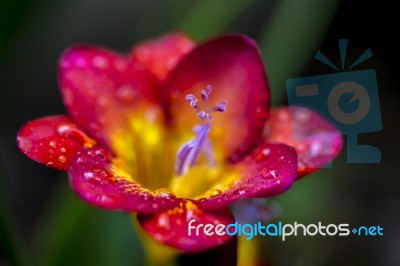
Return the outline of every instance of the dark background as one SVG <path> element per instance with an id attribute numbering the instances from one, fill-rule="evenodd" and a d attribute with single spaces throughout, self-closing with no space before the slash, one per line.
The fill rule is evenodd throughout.
<path id="1" fill-rule="evenodd" d="M 353 225 L 381 225 L 384 229 L 384 237 L 306 237 L 292 238 L 285 242 L 275 239 L 264 239 L 265 259 L 273 265 L 400 265 L 400 231 L 398 227 L 400 223 L 400 184 L 397 166 L 399 166 L 399 118 L 400 114 L 398 81 L 399 75 L 399 42 L 394 39 L 398 33 L 399 17 L 395 7 L 388 1 L 359 2 L 353 1 L 324 1 L 285 1 L 179 1 L 106 1 L 84 0 L 61 1 L 39 0 L 35 1 L 2 1 L 0 5 L 0 225 L 0 265 L 140 265 L 144 262 L 141 245 L 132 229 L 127 214 L 100 211 L 80 202 L 69 189 L 66 174 L 49 169 L 26 158 L 17 148 L 15 139 L 18 128 L 28 120 L 47 115 L 65 112 L 57 87 L 57 60 L 64 49 L 75 43 L 90 43 L 125 52 L 136 42 L 179 29 L 200 42 L 220 33 L 239 32 L 249 35 L 258 42 L 266 63 L 271 81 L 274 105 L 286 104 L 284 80 L 294 77 L 335 72 L 312 58 L 318 49 L 338 65 L 340 59 L 337 38 L 349 38 L 348 60 L 353 61 L 369 47 L 375 56 L 355 69 L 375 69 L 377 73 L 383 127 L 382 131 L 360 135 L 360 142 L 378 147 L 382 154 L 382 162 L 378 164 L 347 164 L 345 148 L 331 169 L 324 169 L 295 184 L 290 191 L 273 199 L 281 206 L 282 216 L 277 219 L 285 222 L 318 223 L 349 223 Z"/>

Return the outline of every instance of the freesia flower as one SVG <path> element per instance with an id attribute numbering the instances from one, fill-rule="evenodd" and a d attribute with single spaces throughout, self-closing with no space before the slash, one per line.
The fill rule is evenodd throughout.
<path id="1" fill-rule="evenodd" d="M 303 108 L 294 108 L 292 113 L 286 107 L 270 110 L 270 95 L 264 66 L 255 42 L 243 35 L 228 35 L 219 37 L 198 45 L 182 34 L 170 34 L 153 41 L 145 42 L 136 46 L 129 55 L 121 55 L 104 49 L 86 46 L 73 47 L 66 51 L 60 60 L 59 83 L 68 115 L 54 115 L 30 121 L 18 132 L 18 147 L 30 158 L 51 167 L 69 172 L 70 184 L 77 195 L 87 202 L 100 208 L 136 212 L 141 227 L 158 241 L 185 251 L 202 250 L 227 242 L 229 235 L 188 235 L 187 224 L 193 218 L 197 223 L 226 224 L 235 222 L 228 205 L 238 200 L 255 197 L 269 197 L 283 192 L 289 188 L 296 179 L 325 165 L 340 151 L 342 141 L 339 132 L 315 113 Z M 295 139 L 292 129 L 302 137 Z"/>

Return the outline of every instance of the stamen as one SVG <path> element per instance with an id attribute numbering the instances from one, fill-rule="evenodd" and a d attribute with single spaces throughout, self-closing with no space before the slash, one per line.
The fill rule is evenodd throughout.
<path id="1" fill-rule="evenodd" d="M 207 137 L 211 127 L 210 123 L 205 123 L 200 130 L 195 126 L 194 130 L 198 138 L 192 139 L 181 147 L 178 153 L 176 162 L 175 166 L 175 170 L 176 174 L 181 175 L 185 174 L 188 170 L 189 166 L 194 166 L 196 163 L 200 153 L 206 145 L 204 145 L 207 141 Z"/>
<path id="2" fill-rule="evenodd" d="M 196 138 L 190 140 L 184 144 L 182 146 L 179 150 L 176 159 L 174 172 L 178 175 L 185 175 L 190 167 L 196 165 L 199 156 L 202 152 L 211 166 L 215 166 L 216 163 L 212 148 L 212 144 L 208 137 L 211 127 L 211 125 L 208 121 L 200 125 L 197 125 L 193 128 Z M 210 108 L 200 109 L 198 105 L 198 99 L 192 94 L 186 95 L 186 99 L 189 103 L 196 111 L 198 117 L 202 120 L 211 120 L 212 118 L 209 112 L 226 112 L 226 102 L 225 100 Z M 206 108 L 208 100 L 212 91 L 211 85 L 207 85 L 206 90 L 201 90 L 201 98 Z"/>
<path id="3" fill-rule="evenodd" d="M 204 103 L 207 103 L 208 98 L 210 95 L 212 91 L 212 89 L 211 85 L 207 85 L 206 88 L 206 90 L 202 90 L 201 92 L 201 96 Z"/>
<path id="4" fill-rule="evenodd" d="M 212 111 L 222 112 L 226 112 L 226 102 L 225 100 L 221 102 L 216 105 L 212 108 Z"/>
<path id="5" fill-rule="evenodd" d="M 195 110 L 198 111 L 198 99 L 192 94 L 188 94 L 190 95 L 186 95 L 186 99 Z"/>

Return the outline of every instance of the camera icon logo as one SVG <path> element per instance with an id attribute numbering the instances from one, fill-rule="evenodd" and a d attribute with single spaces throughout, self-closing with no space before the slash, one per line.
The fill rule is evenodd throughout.
<path id="1" fill-rule="evenodd" d="M 382 130 L 382 123 L 379 102 L 378 88 L 377 84 L 376 73 L 374 69 L 351 71 L 353 67 L 361 63 L 371 57 L 372 53 L 370 49 L 366 50 L 345 72 L 345 61 L 348 39 L 339 39 L 339 45 L 343 72 L 314 76 L 289 79 L 286 83 L 289 106 L 303 106 L 312 109 L 333 123 L 347 138 L 347 163 L 379 163 L 381 160 L 381 154 L 379 149 L 370 145 L 358 144 L 358 134 L 365 133 L 376 132 Z M 339 70 L 331 61 L 319 51 L 314 58 L 333 68 Z"/>

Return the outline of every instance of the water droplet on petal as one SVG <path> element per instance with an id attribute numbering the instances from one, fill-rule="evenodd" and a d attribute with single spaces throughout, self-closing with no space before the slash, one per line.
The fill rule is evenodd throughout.
<path id="1" fill-rule="evenodd" d="M 234 195 L 243 195 L 249 191 L 249 188 L 247 187 L 242 187 L 238 189 L 233 192 Z"/>
<path id="2" fill-rule="evenodd" d="M 60 150 L 61 153 L 66 153 L 66 148 L 65 147 L 61 147 Z"/>
<path id="3" fill-rule="evenodd" d="M 95 56 L 92 60 L 92 64 L 96 67 L 100 69 L 104 69 L 108 67 L 109 65 L 109 60 L 106 58 L 102 56 Z"/>
<path id="4" fill-rule="evenodd" d="M 53 148 L 56 148 L 57 143 L 55 142 L 57 141 L 51 140 L 53 141 L 49 141 L 49 146 Z"/>
<path id="5" fill-rule="evenodd" d="M 276 179 L 277 178 L 277 174 L 276 170 L 271 170 L 270 172 L 272 176 Z"/>
<path id="6" fill-rule="evenodd" d="M 200 203 L 204 203 L 208 201 L 207 200 L 206 198 L 200 198 L 199 201 Z"/>
<path id="7" fill-rule="evenodd" d="M 89 179 L 93 178 L 94 177 L 94 173 L 90 171 L 86 171 L 88 172 L 84 172 L 84 178 Z"/>
<path id="8" fill-rule="evenodd" d="M 265 156 L 267 156 L 271 153 L 271 149 L 270 148 L 266 148 L 262 150 L 262 154 Z"/>
<path id="9" fill-rule="evenodd" d="M 55 163 L 53 161 L 49 161 L 46 165 L 47 166 L 51 166 Z"/>
<path id="10" fill-rule="evenodd" d="M 117 89 L 116 94 L 119 99 L 125 102 L 131 102 L 135 97 L 137 93 L 135 89 L 130 85 L 126 84 Z"/>
<path id="11" fill-rule="evenodd" d="M 268 169 L 266 168 L 261 170 L 261 174 L 263 178 L 272 179 L 271 171 Z M 265 181 L 264 179 L 263 181 Z"/>
<path id="12" fill-rule="evenodd" d="M 157 196 L 164 198 L 168 200 L 171 200 L 176 198 L 175 194 L 173 192 L 166 188 L 162 188 L 155 190 L 156 197 Z"/>
<path id="13" fill-rule="evenodd" d="M 220 194 L 221 194 L 221 190 L 217 189 L 213 189 L 210 193 L 210 194 L 212 197 L 217 196 Z"/>
<path id="14" fill-rule="evenodd" d="M 66 156 L 62 155 L 61 155 L 59 156 L 58 157 L 58 161 L 63 164 L 63 162 L 64 164 L 67 160 Z"/>

